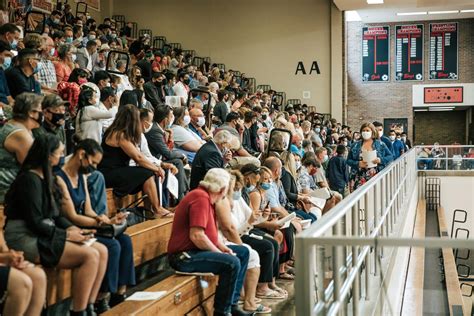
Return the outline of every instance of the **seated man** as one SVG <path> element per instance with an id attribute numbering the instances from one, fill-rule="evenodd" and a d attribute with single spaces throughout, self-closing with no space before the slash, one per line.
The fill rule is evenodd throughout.
<path id="1" fill-rule="evenodd" d="M 197 272 L 218 274 L 219 280 L 214 301 L 214 315 L 252 315 L 241 311 L 238 307 L 238 303 L 247 268 L 249 256 L 249 251 L 246 247 L 238 245 L 225 246 L 219 239 L 215 212 L 214 207 L 215 203 L 225 198 L 230 180 L 230 174 L 223 169 L 215 168 L 208 171 L 203 181 L 199 182 L 199 187 L 186 195 L 176 209 L 173 223 L 171 236 L 168 246 L 168 253 L 170 265 L 178 271 L 192 273 Z"/>

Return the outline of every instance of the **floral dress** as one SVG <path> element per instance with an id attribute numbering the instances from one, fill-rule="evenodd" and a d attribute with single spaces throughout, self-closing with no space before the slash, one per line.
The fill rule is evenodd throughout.
<path id="1" fill-rule="evenodd" d="M 363 168 L 352 169 L 351 176 L 350 187 L 350 191 L 352 192 L 356 190 L 356 189 L 364 184 L 368 181 L 375 175 L 379 172 L 377 167 L 371 167 L 373 168 L 361 169 Z M 359 161 L 363 161 L 362 155 L 362 151 L 363 153 L 364 149 L 361 149 L 359 157 Z"/>

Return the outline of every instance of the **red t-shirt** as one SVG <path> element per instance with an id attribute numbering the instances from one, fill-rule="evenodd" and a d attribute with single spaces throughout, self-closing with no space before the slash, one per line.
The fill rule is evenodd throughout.
<path id="1" fill-rule="evenodd" d="M 210 198 L 209 193 L 204 189 L 199 187 L 187 194 L 176 208 L 173 223 L 171 237 L 168 244 L 168 252 L 169 254 L 191 250 L 200 250 L 189 238 L 190 230 L 193 227 L 200 227 L 204 229 L 206 235 L 213 244 L 217 246 L 218 237 L 218 233 L 214 207 L 210 202 Z"/>

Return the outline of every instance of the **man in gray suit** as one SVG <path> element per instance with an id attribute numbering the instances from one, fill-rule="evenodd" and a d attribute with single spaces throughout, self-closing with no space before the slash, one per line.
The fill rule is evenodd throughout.
<path id="1" fill-rule="evenodd" d="M 86 69 L 92 72 L 93 68 L 96 63 L 98 58 L 97 49 L 97 43 L 95 40 L 91 40 L 87 42 L 86 47 L 84 47 L 80 49 L 78 49 L 76 62 L 80 67 L 81 68 Z"/>

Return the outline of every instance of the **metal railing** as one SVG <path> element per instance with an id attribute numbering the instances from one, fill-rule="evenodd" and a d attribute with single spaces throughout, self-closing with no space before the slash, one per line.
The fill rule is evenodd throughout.
<path id="1" fill-rule="evenodd" d="M 418 174 L 419 153 L 422 147 L 412 149 L 388 166 L 342 201 L 309 228 L 296 236 L 296 272 L 295 295 L 297 315 L 394 315 L 392 298 L 387 293 L 390 283 L 387 271 L 393 268 L 396 259 L 395 252 L 399 247 L 439 248 L 443 247 L 469 249 L 474 249 L 474 241 L 445 238 L 402 238 L 401 233 L 409 210 L 413 210 L 419 198 L 417 193 L 424 190 L 419 187 Z M 468 152 L 474 146 L 441 146 L 450 150 L 444 160 L 448 162 L 460 147 L 463 152 Z"/>
<path id="2" fill-rule="evenodd" d="M 372 281 L 371 270 L 377 275 L 377 259 L 381 250 L 376 247 L 371 252 L 371 245 L 351 245 L 349 241 L 357 240 L 363 237 L 370 241 L 379 236 L 392 236 L 397 233 L 395 227 L 402 211 L 407 208 L 411 196 L 416 189 L 417 172 L 416 167 L 416 150 L 412 149 L 387 167 L 343 200 L 308 229 L 304 231 L 296 237 L 296 292 L 295 296 L 298 315 L 336 315 L 342 309 L 347 311 L 350 293 L 352 297 L 352 315 L 359 315 L 359 299 L 361 295 L 361 277 L 364 275 L 365 299 L 369 299 L 370 287 Z M 340 238 L 339 243 L 334 243 L 329 247 L 323 245 L 332 238 Z M 327 253 L 332 252 L 329 263 Z"/>
<path id="3" fill-rule="evenodd" d="M 474 170 L 474 145 L 457 145 L 429 146 L 423 145 L 425 146 L 416 146 L 417 158 L 417 168 L 420 170 Z"/>

